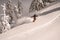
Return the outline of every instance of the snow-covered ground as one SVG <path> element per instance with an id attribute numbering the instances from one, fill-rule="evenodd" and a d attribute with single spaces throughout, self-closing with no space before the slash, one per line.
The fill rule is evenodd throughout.
<path id="1" fill-rule="evenodd" d="M 41 15 L 42 16 L 38 16 L 36 21 L 28 24 L 20 25 L 2 34 L 0 34 L 0 40 L 60 40 L 60 3 L 58 3 L 56 4 L 51 6 L 45 9 L 44 9 L 40 12 L 37 13 L 40 15 L 40 13 L 42 13 Z"/>

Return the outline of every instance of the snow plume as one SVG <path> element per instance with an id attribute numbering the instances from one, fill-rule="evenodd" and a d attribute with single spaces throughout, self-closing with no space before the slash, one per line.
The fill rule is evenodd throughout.
<path id="1" fill-rule="evenodd" d="M 24 17 L 22 18 L 17 20 L 17 25 L 21 25 L 25 23 L 29 23 L 33 22 L 34 19 L 30 17 Z"/>

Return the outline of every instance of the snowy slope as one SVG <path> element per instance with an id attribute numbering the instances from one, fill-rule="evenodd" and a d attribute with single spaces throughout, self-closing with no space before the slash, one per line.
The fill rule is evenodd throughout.
<path id="1" fill-rule="evenodd" d="M 60 17 L 59 17 L 60 16 L 60 9 L 59 8 L 60 8 L 60 3 L 58 3 L 43 10 L 42 10 L 42 12 L 50 11 L 50 8 L 52 11 L 54 9 L 56 10 L 52 12 L 49 12 L 49 14 L 44 15 L 37 17 L 37 20 L 36 21 L 28 24 L 24 24 L 24 25 L 17 26 L 16 28 L 14 28 L 15 29 L 9 30 L 8 32 L 2 34 L 0 34 L 0 38 L 1 40 L 54 40 L 54 39 L 57 40 L 57 38 L 55 39 L 55 36 L 58 37 L 58 36 L 56 36 L 58 34 L 59 31 L 58 30 L 60 30 L 59 28 L 60 28 L 59 26 L 60 26 L 59 24 L 60 24 Z M 54 37 L 53 39 L 52 37 Z M 51 36 L 53 36 L 51 37 Z M 51 38 L 49 39 L 49 38 Z M 57 10 L 56 9 L 57 9 Z M 54 34 L 55 33 L 55 34 Z M 51 35 L 50 35 L 51 34 Z M 52 39 L 51 39 L 52 38 Z"/>
<path id="2" fill-rule="evenodd" d="M 41 16 L 49 14 L 55 11 L 59 11 L 60 10 L 60 6 L 58 6 L 60 3 L 56 4 L 53 4 L 55 5 L 47 8 L 42 9 L 42 10 L 29 13 L 28 12 L 29 16 L 35 15 L 33 14 L 38 14 L 36 15 Z M 21 18 L 17 20 L 17 24 L 22 24 L 31 22 L 32 18 L 28 17 L 25 17 Z M 30 18 L 30 20 L 26 19 L 29 18 Z M 54 7 L 55 6 L 57 7 Z M 20 21 L 20 22 L 19 23 L 19 21 Z"/>

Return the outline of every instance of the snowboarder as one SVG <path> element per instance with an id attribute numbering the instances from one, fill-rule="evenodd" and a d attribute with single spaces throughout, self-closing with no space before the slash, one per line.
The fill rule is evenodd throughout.
<path id="1" fill-rule="evenodd" d="M 33 22 L 37 21 L 36 20 L 36 17 L 39 16 L 35 14 L 31 17 L 33 17 Z"/>

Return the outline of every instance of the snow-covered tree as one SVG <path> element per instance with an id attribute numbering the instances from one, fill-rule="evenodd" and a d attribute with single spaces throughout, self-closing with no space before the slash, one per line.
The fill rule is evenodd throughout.
<path id="1" fill-rule="evenodd" d="M 2 19 L 3 15 L 0 15 L 0 35 L 2 33 L 5 27 L 3 26 Z"/>
<path id="2" fill-rule="evenodd" d="M 41 9 L 42 8 L 44 8 L 43 1 L 41 0 L 33 0 L 29 9 L 29 12 L 37 10 L 37 11 Z"/>
<path id="3" fill-rule="evenodd" d="M 23 4 L 18 0 L 17 5 L 14 5 L 13 11 L 14 11 L 16 17 L 19 18 L 21 17 L 23 9 L 21 4 Z"/>
<path id="4" fill-rule="evenodd" d="M 38 10 L 36 11 L 38 11 L 48 5 L 47 4 L 47 3 L 51 3 L 55 1 L 56 0 L 33 0 L 30 6 L 29 11 L 30 12 Z"/>
<path id="5" fill-rule="evenodd" d="M 44 5 L 46 6 L 47 4 L 45 3 L 51 3 L 57 1 L 55 0 L 42 0 Z"/>
<path id="6" fill-rule="evenodd" d="M 6 4 L 4 2 L 4 5 L 0 5 L 3 7 L 3 11 L 4 13 L 2 17 L 1 18 L 1 23 L 3 27 L 2 32 L 4 32 L 10 29 L 11 27 L 11 26 L 8 21 L 10 19 L 8 17 L 10 16 L 6 15 Z"/>
<path id="7" fill-rule="evenodd" d="M 14 5 L 13 5 L 11 0 L 9 0 L 6 4 L 6 14 L 9 15 L 11 19 L 9 23 L 12 23 L 12 21 L 16 21 L 17 19 L 16 15 L 14 11 Z"/>
<path id="8" fill-rule="evenodd" d="M 17 12 L 18 17 L 21 16 L 23 10 L 22 3 L 18 0 L 17 5 L 16 9 L 17 7 L 17 10 L 18 14 Z"/>

